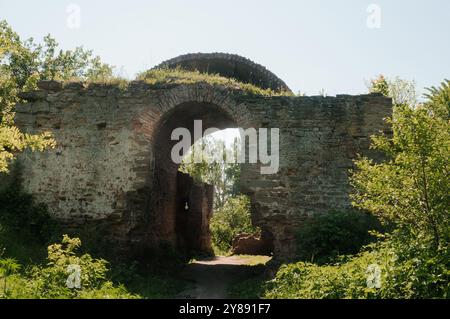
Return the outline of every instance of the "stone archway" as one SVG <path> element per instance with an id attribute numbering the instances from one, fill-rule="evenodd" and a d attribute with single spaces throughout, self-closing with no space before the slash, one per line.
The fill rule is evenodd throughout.
<path id="1" fill-rule="evenodd" d="M 333 97 L 274 96 L 251 95 L 239 86 L 202 82 L 151 84 L 141 81 L 133 81 L 124 89 L 115 84 L 43 82 L 39 83 L 39 90 L 20 94 L 28 102 L 16 106 L 16 124 L 21 130 L 31 133 L 50 131 L 56 139 L 57 148 L 40 153 L 25 152 L 17 159 L 21 163 L 24 189 L 35 196 L 36 200 L 47 205 L 50 212 L 68 228 L 77 229 L 92 225 L 96 229 L 101 226 L 106 230 L 105 239 L 114 243 L 113 248 L 126 255 L 159 245 L 163 241 L 177 243 L 175 218 L 169 221 L 157 216 L 173 216 L 182 204 L 171 202 L 177 191 L 173 168 L 164 167 L 167 157 L 163 151 L 169 130 L 176 125 L 192 125 L 194 117 L 203 118 L 207 124 L 203 126 L 255 128 L 267 127 L 280 129 L 279 171 L 271 175 L 261 175 L 258 164 L 242 164 L 241 189 L 251 197 L 253 222 L 274 235 L 274 258 L 287 259 L 295 256 L 295 231 L 309 216 L 350 207 L 348 173 L 358 153 L 376 158 L 377 154 L 369 149 L 370 136 L 380 131 L 389 132 L 389 125 L 382 120 L 392 113 L 391 100 L 376 93 L 356 96 L 340 95 Z M 283 87 L 283 82 L 266 70 L 243 59 L 232 57 L 213 54 L 202 60 L 203 56 L 172 61 L 175 66 L 184 61 L 190 66 L 198 65 L 207 70 L 216 67 L 222 72 L 227 65 L 236 66 L 236 72 L 230 72 L 245 81 L 267 87 Z M 162 214 L 154 203 L 162 196 L 161 207 L 169 211 Z M 240 75 L 238 70 L 250 70 L 251 74 Z M 156 178 L 166 185 L 159 187 Z"/>
<path id="2" fill-rule="evenodd" d="M 133 137 L 139 145 L 144 146 L 139 154 L 142 156 L 139 167 L 134 168 L 139 172 L 142 188 L 130 194 L 126 201 L 130 203 L 139 203 L 132 208 L 140 218 L 129 221 L 128 238 L 137 239 L 139 255 L 145 252 L 168 244 L 183 250 L 210 252 L 209 223 L 213 202 L 211 185 L 195 185 L 190 177 L 178 172 L 178 165 L 171 160 L 170 155 L 173 145 L 177 142 L 171 140 L 171 134 L 174 129 L 180 127 L 187 128 L 191 133 L 194 143 L 194 120 L 201 120 L 203 132 L 211 128 L 223 129 L 241 127 L 246 128 L 258 125 L 250 111 L 246 111 L 246 105 L 237 103 L 232 93 L 228 90 L 216 88 L 206 84 L 202 83 L 186 86 L 177 86 L 163 92 L 157 99 L 158 105 L 153 104 L 145 108 L 135 115 L 133 119 Z M 184 208 L 187 200 L 190 212 L 195 211 L 192 218 L 183 218 Z M 244 165 L 243 169 L 244 173 L 248 166 Z"/>
<path id="3" fill-rule="evenodd" d="M 178 141 L 171 140 L 171 134 L 177 128 L 186 128 L 191 132 L 192 142 L 195 143 L 194 130 L 194 121 L 202 121 L 202 137 L 205 130 L 212 128 L 222 129 L 236 127 L 236 123 L 232 116 L 215 104 L 204 102 L 194 102 L 190 101 L 176 106 L 158 122 L 158 131 L 156 135 L 154 144 L 155 152 L 155 169 L 153 179 L 151 206 L 158 225 L 164 225 L 158 230 L 162 231 L 158 236 L 158 241 L 165 240 L 183 251 L 213 252 L 210 243 L 209 221 L 212 215 L 213 201 L 213 189 L 211 185 L 195 183 L 191 177 L 178 171 L 179 165 L 171 159 L 172 148 Z"/>

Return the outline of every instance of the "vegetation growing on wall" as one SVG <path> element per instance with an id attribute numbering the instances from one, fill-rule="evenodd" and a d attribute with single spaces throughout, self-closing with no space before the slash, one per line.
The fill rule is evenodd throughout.
<path id="1" fill-rule="evenodd" d="M 251 95 L 274 96 L 292 95 L 291 93 L 285 92 L 278 92 L 268 89 L 263 89 L 248 83 L 242 83 L 234 79 L 227 78 L 219 75 L 213 74 L 201 73 L 198 71 L 190 71 L 179 68 L 175 69 L 153 69 L 142 73 L 138 75 L 137 79 L 142 80 L 155 87 L 165 87 L 176 84 L 189 84 L 203 82 L 211 85 L 228 87 Z"/>

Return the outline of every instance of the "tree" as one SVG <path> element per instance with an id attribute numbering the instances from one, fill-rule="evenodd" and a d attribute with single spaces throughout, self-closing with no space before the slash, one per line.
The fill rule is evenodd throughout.
<path id="1" fill-rule="evenodd" d="M 450 94 L 450 83 L 447 79 L 439 88 L 432 88 L 428 90 L 427 100 L 423 103 L 412 106 L 402 102 L 411 100 L 395 100 L 393 116 L 389 121 L 392 126 L 393 136 L 380 135 L 372 138 L 372 148 L 384 152 L 387 158 L 382 163 L 377 163 L 367 158 L 361 158 L 356 161 L 356 168 L 352 176 L 352 183 L 355 189 L 352 199 L 355 206 L 369 211 L 379 216 L 382 220 L 394 222 L 399 230 L 406 232 L 412 238 L 419 238 L 425 241 L 429 239 L 432 243 L 432 247 L 437 250 L 448 244 L 450 235 L 449 195 L 450 124 L 449 126 Z M 387 92 L 392 92 L 390 88 Z"/>
<path id="2" fill-rule="evenodd" d="M 214 250 L 218 253 L 228 253 L 232 245 L 233 238 L 240 233 L 254 233 L 260 230 L 252 225 L 250 209 L 250 199 L 246 196 L 239 194 L 238 182 L 240 177 L 240 166 L 238 159 L 241 146 L 239 138 L 235 138 L 231 148 L 227 148 L 223 141 L 217 140 L 212 137 L 205 137 L 194 144 L 185 158 L 180 167 L 180 171 L 188 174 L 198 182 L 210 184 L 214 186 L 214 213 L 210 223 L 211 237 Z"/>
<path id="3" fill-rule="evenodd" d="M 379 77 L 370 81 L 369 90 L 372 93 L 380 93 L 384 95 L 392 98 L 394 105 L 408 105 L 412 107 L 416 106 L 418 102 L 417 99 L 416 86 L 414 81 L 409 81 L 396 77 L 393 79 L 386 79 L 382 74 Z"/>
<path id="4" fill-rule="evenodd" d="M 254 233 L 260 230 L 252 225 L 250 210 L 250 201 L 248 197 L 243 195 L 232 197 L 227 200 L 222 207 L 219 207 L 211 219 L 210 228 L 211 226 L 212 244 L 222 252 L 228 252 L 232 246 L 232 242 L 236 235 L 243 233 Z"/>
<path id="5" fill-rule="evenodd" d="M 369 86 L 369 91 L 372 93 L 380 93 L 386 96 L 390 95 L 389 94 L 389 87 L 388 83 L 386 79 L 383 75 L 379 75 L 378 78 L 374 79 L 371 80 Z"/>
<path id="6" fill-rule="evenodd" d="M 112 67 L 101 62 L 100 58 L 93 56 L 92 51 L 78 47 L 73 50 L 58 50 L 58 43 L 49 35 L 45 37 L 42 44 L 36 44 L 32 38 L 22 41 L 17 33 L 6 23 L 3 19 L 0 23 L 0 172 L 7 172 L 9 163 L 14 159 L 16 155 L 26 149 L 37 150 L 41 151 L 47 148 L 54 147 L 55 143 L 48 132 L 36 135 L 24 134 L 14 126 L 14 105 L 21 101 L 17 94 L 23 91 L 35 89 L 39 80 L 67 80 L 76 78 L 82 80 L 100 80 L 110 78 L 112 74 Z"/>
<path id="7" fill-rule="evenodd" d="M 207 183 L 214 186 L 214 204 L 215 208 L 222 207 L 228 198 L 238 194 L 237 182 L 240 175 L 240 166 L 237 162 L 237 152 L 240 148 L 240 144 L 239 139 L 235 138 L 232 149 L 228 149 L 225 145 L 223 141 L 214 139 L 213 137 L 205 137 L 194 144 L 189 151 L 180 167 L 180 171 L 188 174 L 194 178 L 198 183 Z"/>

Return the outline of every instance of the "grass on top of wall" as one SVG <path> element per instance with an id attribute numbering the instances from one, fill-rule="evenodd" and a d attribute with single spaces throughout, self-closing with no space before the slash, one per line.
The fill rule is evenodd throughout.
<path id="1" fill-rule="evenodd" d="M 137 80 L 141 80 L 155 87 L 164 87 L 165 85 L 176 84 L 180 84 L 207 83 L 213 85 L 219 85 L 229 87 L 237 90 L 241 90 L 245 93 L 252 95 L 269 96 L 289 96 L 293 94 L 285 91 L 274 91 L 270 89 L 264 89 L 248 83 L 243 83 L 231 78 L 227 78 L 217 74 L 212 74 L 202 73 L 198 71 L 190 71 L 179 68 L 175 69 L 154 69 L 146 71 L 138 75 Z"/>

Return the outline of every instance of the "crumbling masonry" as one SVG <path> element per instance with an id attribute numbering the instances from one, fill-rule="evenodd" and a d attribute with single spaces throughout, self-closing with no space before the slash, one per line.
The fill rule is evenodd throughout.
<path id="1" fill-rule="evenodd" d="M 212 205 L 212 189 L 207 185 L 196 185 L 188 177 L 178 173 L 177 166 L 170 159 L 170 151 L 175 142 L 170 139 L 171 130 L 178 127 L 193 128 L 194 119 L 203 119 L 203 128 L 280 128 L 280 169 L 276 175 L 260 175 L 260 164 L 242 164 L 241 190 L 251 198 L 253 222 L 273 238 L 274 254 L 277 258 L 290 259 L 295 253 L 295 232 L 298 225 L 312 215 L 350 207 L 348 173 L 358 153 L 373 156 L 368 148 L 370 135 L 389 129 L 383 119 L 391 114 L 391 100 L 376 94 L 355 96 L 343 95 L 332 97 L 275 96 L 269 97 L 249 95 L 237 88 L 206 83 L 174 84 L 157 87 L 136 80 L 123 90 L 116 85 L 72 83 L 61 83 L 48 81 L 39 83 L 39 90 L 21 94 L 27 103 L 16 107 L 16 122 L 19 128 L 30 133 L 49 131 L 53 133 L 58 147 L 44 152 L 26 152 L 18 157 L 22 167 L 23 187 L 40 201 L 48 205 L 49 211 L 67 227 L 75 228 L 87 225 L 100 225 L 107 230 L 107 238 L 123 253 L 141 253 L 167 242 L 177 247 L 204 250 L 210 249 L 208 223 Z M 193 54 L 179 57 L 163 63 L 164 67 L 180 67 L 219 74 L 265 88 L 288 91 L 286 84 L 265 68 L 239 56 L 224 54 Z"/>

